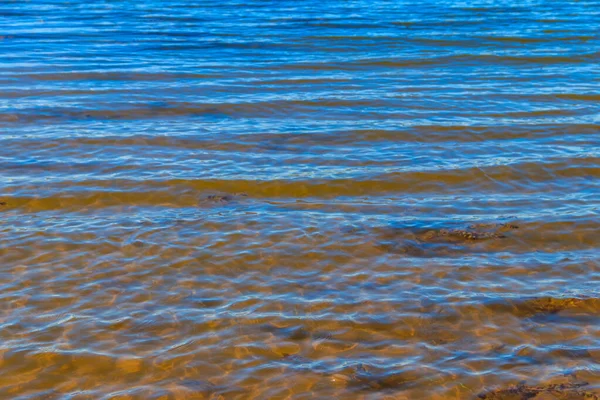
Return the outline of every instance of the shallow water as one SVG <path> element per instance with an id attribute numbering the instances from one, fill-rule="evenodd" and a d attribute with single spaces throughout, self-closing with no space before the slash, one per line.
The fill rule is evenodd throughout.
<path id="1" fill-rule="evenodd" d="M 350 399 L 466 399 L 525 380 L 529 385 L 574 384 L 591 393 L 600 393 L 600 1 L 366 1 L 220 1 L 33 1 L 0 3 L 0 355 L 0 397 L 15 399 L 285 399 L 329 398 Z"/>

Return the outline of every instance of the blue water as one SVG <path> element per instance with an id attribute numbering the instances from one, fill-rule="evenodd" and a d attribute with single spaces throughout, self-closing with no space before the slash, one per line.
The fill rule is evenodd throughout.
<path id="1" fill-rule="evenodd" d="M 302 1 L 94 1 L 32 1 L 5 1 L 0 4 L 0 244 L 0 398 L 23 399 L 246 399 L 365 398 L 431 399 L 510 398 L 503 390 L 524 380 L 535 396 L 600 396 L 600 215 L 600 1 Z"/>

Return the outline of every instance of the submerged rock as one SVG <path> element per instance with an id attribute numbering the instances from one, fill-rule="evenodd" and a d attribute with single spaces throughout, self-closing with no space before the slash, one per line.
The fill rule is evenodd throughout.
<path id="1" fill-rule="evenodd" d="M 508 237 L 503 232 L 512 229 L 518 229 L 518 226 L 513 224 L 487 223 L 470 225 L 467 229 L 440 229 L 428 230 L 423 233 L 417 232 L 416 235 L 417 240 L 424 242 L 447 241 L 471 241 L 491 239 L 499 239 Z"/>
<path id="2" fill-rule="evenodd" d="M 206 202 L 210 202 L 224 204 L 230 203 L 236 201 L 240 199 L 249 196 L 243 192 L 237 193 L 214 193 L 208 194 L 202 197 L 200 201 Z"/>
<path id="3" fill-rule="evenodd" d="M 526 400 L 530 399 L 535 400 L 549 399 L 564 400 L 600 400 L 600 394 L 580 389 L 588 384 L 583 382 L 581 383 L 570 383 L 552 384 L 536 386 L 530 386 L 523 383 L 516 385 L 512 385 L 507 388 L 494 390 L 478 394 L 478 399 L 495 400 Z"/>
<path id="4" fill-rule="evenodd" d="M 441 228 L 429 229 L 417 227 L 395 228 L 387 228 L 382 231 L 382 240 L 377 244 L 386 251 L 420 257 L 445 255 L 469 251 L 472 244 L 483 241 L 508 238 L 506 231 L 518 229 L 517 225 L 510 223 L 479 223 L 468 226 L 464 229 L 458 228 Z"/>
<path id="5" fill-rule="evenodd" d="M 430 230 L 417 236 L 418 240 L 427 242 L 441 240 L 455 241 L 470 240 L 481 240 L 499 238 L 505 238 L 506 236 L 497 232 L 480 232 L 472 230 L 450 229 L 452 230 L 444 229 L 438 230 Z"/>
<path id="6" fill-rule="evenodd" d="M 410 379 L 406 378 L 403 373 L 399 372 L 387 371 L 382 368 L 378 368 L 365 364 L 361 363 L 348 368 L 350 369 L 345 375 L 348 379 L 348 384 L 360 390 L 374 390 L 397 389 L 403 387 Z"/>
<path id="7" fill-rule="evenodd" d="M 521 317 L 530 317 L 547 316 L 559 313 L 566 310 L 571 310 L 584 311 L 587 313 L 597 313 L 600 308 L 600 300 L 596 298 L 553 297 L 549 296 L 537 297 L 526 298 L 509 301 L 493 302 L 485 306 L 496 311 L 513 313 L 515 315 Z"/>
<path id="8" fill-rule="evenodd" d="M 554 314 L 566 309 L 575 308 L 583 302 L 583 299 L 573 298 L 564 298 L 544 297 L 532 299 L 526 302 L 521 306 L 524 308 L 530 310 L 537 314 Z"/>

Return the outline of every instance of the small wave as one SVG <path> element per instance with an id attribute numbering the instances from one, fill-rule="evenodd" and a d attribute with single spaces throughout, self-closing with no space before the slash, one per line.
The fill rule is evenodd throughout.
<path id="1" fill-rule="evenodd" d="M 141 72 L 121 71 L 117 72 L 105 71 L 100 71 L 96 72 L 42 73 L 27 73 L 8 75 L 3 75 L 3 77 L 10 77 L 18 79 L 34 81 L 58 81 L 62 82 L 79 81 L 172 81 L 190 79 L 213 79 L 223 76 L 220 74 L 209 74 L 187 73 L 177 72 L 179 73 L 157 73 Z"/>

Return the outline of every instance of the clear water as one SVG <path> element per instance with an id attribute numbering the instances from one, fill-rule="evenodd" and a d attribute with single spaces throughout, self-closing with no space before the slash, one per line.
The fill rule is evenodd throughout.
<path id="1" fill-rule="evenodd" d="M 537 398 L 549 398 L 551 384 L 580 385 L 585 394 L 568 389 L 568 396 L 600 394 L 600 1 L 594 1 L 278 1 L 3 1 L 0 5 L 0 259 L 0 398 L 15 399 L 306 399 L 310 398 L 425 399 L 513 398 L 498 391 L 523 381 L 541 388 Z"/>

